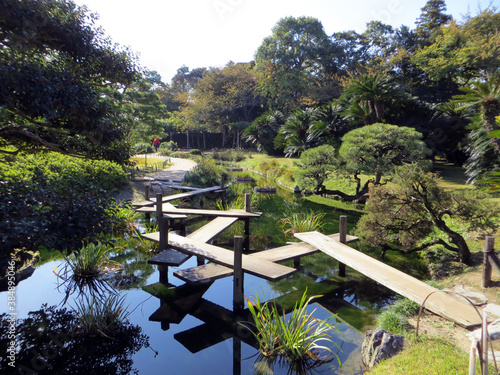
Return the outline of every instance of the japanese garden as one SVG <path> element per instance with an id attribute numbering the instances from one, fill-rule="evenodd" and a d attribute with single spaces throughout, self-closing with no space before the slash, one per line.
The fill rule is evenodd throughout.
<path id="1" fill-rule="evenodd" d="M 500 223 L 500 13 L 494 5 L 457 19 L 448 13 L 445 0 L 428 0 L 413 25 L 392 26 L 375 19 L 362 31 L 346 30 L 328 35 L 319 19 L 306 16 L 280 18 L 255 52 L 253 60 L 214 67 L 179 67 L 169 83 L 156 71 L 143 66 L 133 50 L 115 43 L 96 22 L 97 15 L 69 0 L 0 0 L 0 370 L 2 374 L 227 374 L 424 374 L 499 373 L 493 332 L 500 317 L 500 264 L 494 249 Z M 395 353 L 376 353 L 378 337 L 390 341 Z M 492 343 L 483 334 L 489 325 Z"/>

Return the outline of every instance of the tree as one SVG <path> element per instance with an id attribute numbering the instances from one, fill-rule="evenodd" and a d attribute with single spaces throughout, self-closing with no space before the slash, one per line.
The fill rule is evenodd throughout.
<path id="1" fill-rule="evenodd" d="M 285 119 L 282 113 L 278 111 L 269 110 L 267 112 L 255 119 L 252 125 L 245 129 L 243 136 L 246 141 L 256 145 L 259 152 L 265 152 L 270 155 L 282 154 L 282 150 L 277 148 L 275 144 L 275 140 L 279 133 L 280 128 L 284 125 Z"/>
<path id="2" fill-rule="evenodd" d="M 255 55 L 256 70 L 258 74 L 259 90 L 269 102 L 269 106 L 273 109 L 288 113 L 296 109 L 301 105 L 310 105 L 318 103 L 324 95 L 318 88 L 327 88 L 333 79 L 331 75 L 337 71 L 332 59 L 333 45 L 326 34 L 320 21 L 311 17 L 287 17 L 280 20 L 273 29 L 272 35 L 265 38 Z M 327 100 L 331 100 L 331 96 L 326 94 Z"/>
<path id="3" fill-rule="evenodd" d="M 482 12 L 477 16 L 469 19 L 462 25 L 451 21 L 446 27 L 442 27 L 434 42 L 416 51 L 411 60 L 420 68 L 434 81 L 450 79 L 463 85 L 474 79 L 486 80 L 497 74 L 500 63 L 500 51 L 498 47 L 500 40 L 500 34 L 498 30 L 500 26 L 500 14 L 493 9 L 489 9 Z"/>
<path id="4" fill-rule="evenodd" d="M 419 163 L 425 167 L 428 163 L 426 158 L 430 153 L 421 139 L 422 135 L 411 128 L 386 124 L 377 123 L 350 131 L 342 139 L 342 144 L 339 150 L 340 166 L 341 170 L 353 176 L 357 182 L 355 194 L 351 195 L 338 190 L 328 190 L 324 187 L 317 190 L 319 194 L 327 194 L 340 196 L 344 201 L 353 201 L 359 199 L 368 192 L 370 184 L 379 185 L 383 176 L 390 174 L 396 166 L 411 163 Z M 359 175 L 363 173 L 374 177 L 366 181 L 362 188 Z"/>
<path id="5" fill-rule="evenodd" d="M 420 41 L 421 45 L 432 44 L 434 37 L 440 31 L 440 27 L 452 20 L 452 16 L 445 13 L 446 11 L 446 5 L 444 0 L 428 0 L 425 6 L 421 8 L 422 12 L 416 22 L 417 26 L 415 30 L 416 34 Z"/>
<path id="6" fill-rule="evenodd" d="M 303 152 L 300 157 L 299 168 L 299 176 L 306 183 L 313 183 L 315 186 L 314 192 L 316 193 L 324 187 L 324 183 L 327 179 L 330 173 L 335 170 L 337 162 L 336 153 L 334 147 L 330 145 L 324 145 L 309 149 Z"/>
<path id="7" fill-rule="evenodd" d="M 202 79 L 197 82 L 194 88 L 192 99 L 188 104 L 191 108 L 194 117 L 201 123 L 213 124 L 221 128 L 223 135 L 225 136 L 230 124 L 250 123 L 261 114 L 263 101 L 255 90 L 256 82 L 252 64 L 236 63 L 230 62 L 223 68 L 213 68 L 205 72 Z M 237 125 L 233 125 L 233 129 L 237 129 Z M 225 137 L 222 146 L 225 147 Z M 238 134 L 242 130 L 238 128 Z"/>
<path id="8" fill-rule="evenodd" d="M 369 123 L 365 125 L 368 125 L 372 123 L 385 121 L 386 115 L 386 109 L 393 101 L 403 98 L 403 92 L 393 78 L 382 72 L 374 72 L 351 77 L 347 82 L 347 86 L 343 95 L 349 99 L 350 103 L 355 103 L 359 106 L 363 103 L 368 104 L 370 111 L 370 117 L 366 119 Z"/>
<path id="9" fill-rule="evenodd" d="M 283 126 L 281 132 L 285 138 L 286 143 L 285 154 L 288 157 L 301 154 L 305 150 L 314 146 L 314 143 L 308 140 L 308 132 L 314 121 L 317 110 L 312 108 L 302 110 L 298 108 L 287 120 Z"/>
<path id="10" fill-rule="evenodd" d="M 130 52 L 111 43 L 101 30 L 93 27 L 94 15 L 70 1 L 48 0 L 44 1 L 30 0 L 21 1 L 11 0 L 0 0 L 0 148 L 2 153 L 16 154 L 22 151 L 36 152 L 42 150 L 48 150 L 86 157 L 105 158 L 122 162 L 129 157 L 129 148 L 126 141 L 129 129 L 120 122 L 119 107 L 112 88 L 124 89 L 133 83 L 139 74 L 135 61 Z"/>
<path id="11" fill-rule="evenodd" d="M 393 178 L 391 186 L 383 186 L 373 187 L 370 191 L 370 197 L 365 208 L 365 214 L 358 223 L 357 235 L 372 246 L 378 246 L 383 249 L 384 253 L 388 250 L 394 250 L 406 253 L 422 250 L 434 245 L 441 245 L 451 251 L 456 252 L 462 262 L 467 263 L 470 259 L 470 250 L 462 234 L 455 228 L 460 225 L 464 226 L 464 231 L 478 231 L 482 233 L 495 233 L 497 226 L 498 209 L 492 209 L 492 203 L 484 193 L 472 190 L 448 191 L 439 186 L 439 178 L 432 174 L 426 172 L 416 165 L 412 164 L 397 168 Z"/>
<path id="12" fill-rule="evenodd" d="M 342 114 L 342 110 L 340 106 L 335 100 L 330 103 L 322 106 L 318 109 L 314 120 L 309 128 L 307 141 L 313 143 L 326 143 L 332 145 L 340 144 L 340 138 L 344 135 L 347 130 L 347 122 Z"/>

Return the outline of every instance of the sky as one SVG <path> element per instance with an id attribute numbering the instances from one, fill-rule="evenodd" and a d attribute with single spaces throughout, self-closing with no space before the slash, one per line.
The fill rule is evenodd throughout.
<path id="1" fill-rule="evenodd" d="M 404 25 L 414 28 L 415 22 L 427 0 L 229 0 L 73 0 L 78 5 L 86 5 L 90 11 L 99 15 L 97 23 L 114 42 L 128 47 L 139 56 L 139 64 L 149 70 L 155 70 L 160 74 L 164 82 L 169 83 L 179 67 L 184 65 L 191 69 L 202 67 L 222 67 L 230 61 L 237 62 L 248 62 L 253 60 L 256 51 L 266 37 L 272 35 L 272 29 L 280 19 L 289 16 L 308 16 L 316 18 L 321 22 L 327 35 L 346 30 L 364 31 L 369 21 L 378 20 L 396 27 Z M 456 20 L 461 21 L 465 15 L 477 15 L 480 9 L 486 9 L 490 4 L 500 8 L 500 0 L 447 0 L 447 13 L 452 15 Z"/>

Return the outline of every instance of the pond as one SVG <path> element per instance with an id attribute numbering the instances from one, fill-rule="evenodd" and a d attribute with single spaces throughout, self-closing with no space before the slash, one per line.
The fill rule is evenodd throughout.
<path id="1" fill-rule="evenodd" d="M 216 280 L 208 289 L 192 288 L 178 289 L 183 302 L 191 306 L 187 313 L 182 309 L 172 312 L 157 295 L 163 293 L 158 287 L 159 273 L 155 266 L 146 264 L 149 255 L 130 249 L 115 259 L 123 265 L 122 273 L 96 284 L 86 283 L 82 295 L 78 286 L 62 280 L 61 260 L 53 261 L 38 267 L 31 277 L 19 283 L 15 292 L 15 317 L 19 320 L 16 329 L 22 351 L 16 355 L 17 372 L 9 364 L 9 360 L 2 354 L 8 351 L 8 321 L 3 319 L 1 349 L 1 373 L 45 374 L 165 374 L 289 374 L 288 366 L 277 363 L 272 366 L 261 360 L 247 332 L 242 328 L 236 333 L 223 324 L 225 315 L 232 311 L 233 277 Z M 342 371 L 335 358 L 308 372 L 327 374 L 362 374 L 361 347 L 364 332 L 373 327 L 375 315 L 395 298 L 391 292 L 353 271 L 348 271 L 347 280 L 337 277 L 338 262 L 320 252 L 302 259 L 299 271 L 292 276 L 277 282 L 269 282 L 245 273 L 244 285 L 245 297 L 277 298 L 284 304 L 293 305 L 307 289 L 307 295 L 323 295 L 307 308 L 316 318 L 325 319 L 336 313 L 334 320 L 338 332 L 334 332 L 331 348 L 341 361 Z M 345 213 L 319 205 L 287 192 L 256 201 L 256 211 L 263 212 L 263 216 L 251 223 L 251 248 L 258 250 L 282 245 L 287 241 L 278 222 L 283 216 L 283 210 L 309 210 L 326 213 L 324 233 L 338 232 L 338 216 Z M 74 336 L 68 331 L 72 323 L 70 312 L 92 291 L 96 295 L 109 294 L 114 290 L 125 297 L 129 323 L 113 337 L 103 337 L 97 334 L 91 337 Z M 0 313 L 8 313 L 8 293 L 4 292 L 0 294 Z M 170 267 L 168 279 L 172 286 L 180 287 L 184 283 L 172 274 L 178 268 Z M 197 260 L 192 258 L 182 265 L 181 269 L 197 266 Z M 348 218 L 350 231 L 358 217 Z"/>

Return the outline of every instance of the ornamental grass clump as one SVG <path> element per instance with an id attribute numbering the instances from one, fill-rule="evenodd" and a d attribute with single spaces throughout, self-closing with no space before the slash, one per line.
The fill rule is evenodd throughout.
<path id="1" fill-rule="evenodd" d="M 281 313 L 276 305 L 268 302 L 262 304 L 258 296 L 251 301 L 247 298 L 247 304 L 253 318 L 253 323 L 249 323 L 253 326 L 252 331 L 259 344 L 259 349 L 262 355 L 268 359 L 288 362 L 293 369 L 309 369 L 329 361 L 333 353 L 330 347 L 321 345 L 322 342 L 331 343 L 338 347 L 331 338 L 329 332 L 335 330 L 339 332 L 334 326 L 327 322 L 335 317 L 333 316 L 325 320 L 318 319 L 313 316 L 315 309 L 311 313 L 307 312 L 308 304 L 319 295 L 307 298 L 305 291 L 300 301 L 295 305 L 287 320 L 285 312 Z M 320 354 L 325 351 L 331 354 L 324 356 Z M 339 356 L 335 355 L 340 365 Z"/>

